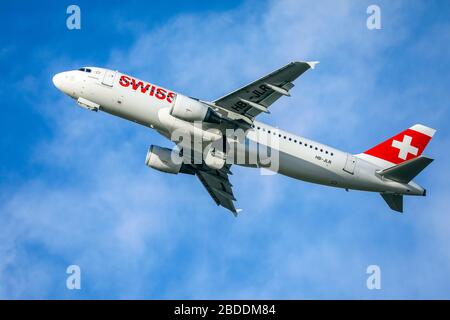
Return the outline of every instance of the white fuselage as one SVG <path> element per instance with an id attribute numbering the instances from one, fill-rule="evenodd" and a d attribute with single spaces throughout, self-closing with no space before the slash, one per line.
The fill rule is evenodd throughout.
<path id="1" fill-rule="evenodd" d="M 314 183 L 343 188 L 379 192 L 390 192 L 398 194 L 423 195 L 424 189 L 413 182 L 406 184 L 384 179 L 377 174 L 380 167 L 361 158 L 314 141 L 287 132 L 263 123 L 255 121 L 254 126 L 245 133 L 245 139 L 236 143 L 235 147 L 245 151 L 247 157 L 254 151 L 260 149 L 248 148 L 249 143 L 268 147 L 278 152 L 278 160 L 275 168 L 267 167 L 281 174 L 297 179 Z M 135 87 L 131 84 L 120 83 L 122 74 L 116 71 L 92 67 L 89 72 L 77 71 L 70 71 L 57 74 L 53 80 L 56 86 L 71 97 L 85 102 L 87 107 L 91 109 L 98 109 L 156 130 L 163 135 L 170 139 L 175 130 L 182 130 L 192 133 L 197 130 L 192 122 L 179 119 L 171 115 L 170 111 L 174 104 L 192 100 L 179 94 L 144 81 L 142 86 Z M 220 137 L 214 130 L 202 131 L 203 138 L 211 141 Z M 252 166 L 248 163 L 234 163 L 238 165 Z"/>

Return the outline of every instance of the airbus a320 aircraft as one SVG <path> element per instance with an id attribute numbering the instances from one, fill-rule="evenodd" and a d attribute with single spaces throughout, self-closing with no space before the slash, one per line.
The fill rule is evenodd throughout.
<path id="1" fill-rule="evenodd" d="M 183 173 L 196 175 L 217 204 L 227 208 L 236 216 L 239 211 L 234 204 L 235 199 L 229 179 L 231 164 L 249 167 L 262 167 L 296 179 L 329 186 L 380 193 L 391 209 L 403 213 L 403 195 L 426 196 L 426 190 L 411 180 L 434 160 L 421 155 L 436 131 L 421 124 L 414 125 L 389 139 L 362 153 L 354 155 L 254 120 L 261 113 L 269 113 L 270 106 L 281 97 L 290 95 L 289 91 L 294 87 L 293 81 L 306 71 L 315 67 L 318 62 L 293 62 L 241 88 L 214 101 L 206 101 L 186 96 L 119 72 L 97 67 L 85 67 L 75 70 L 58 73 L 53 78 L 54 85 L 61 91 L 77 101 L 80 106 L 93 111 L 104 111 L 154 129 L 175 143 L 174 148 L 165 148 L 153 145 L 149 148 L 146 159 L 146 165 L 160 171 L 174 174 Z"/>

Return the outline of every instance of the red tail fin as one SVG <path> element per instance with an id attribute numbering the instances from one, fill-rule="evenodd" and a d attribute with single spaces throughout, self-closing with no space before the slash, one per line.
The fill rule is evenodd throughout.
<path id="1" fill-rule="evenodd" d="M 387 140 L 366 151 L 362 154 L 360 156 L 365 159 L 376 163 L 384 167 L 391 165 L 396 165 L 408 160 L 415 158 L 421 155 L 429 142 L 432 138 L 436 130 L 420 124 L 417 124 Z"/>

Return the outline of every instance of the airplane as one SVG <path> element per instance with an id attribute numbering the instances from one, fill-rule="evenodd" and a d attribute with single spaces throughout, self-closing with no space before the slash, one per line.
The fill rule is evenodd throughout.
<path id="1" fill-rule="evenodd" d="M 176 144 L 169 148 L 152 145 L 148 150 L 145 163 L 151 168 L 167 173 L 196 175 L 217 205 L 223 206 L 236 216 L 242 210 L 235 207 L 235 198 L 229 176 L 233 174 L 229 168 L 233 165 L 264 169 L 303 181 L 350 190 L 359 190 L 379 193 L 391 209 L 403 213 L 403 195 L 426 196 L 426 190 L 412 180 L 434 160 L 421 155 L 437 130 L 421 124 L 416 124 L 373 147 L 359 154 L 351 154 L 257 121 L 256 117 L 262 113 L 270 113 L 269 107 L 282 96 L 290 96 L 290 91 L 294 86 L 293 81 L 310 69 L 314 69 L 318 62 L 293 62 L 257 80 L 213 101 L 208 101 L 186 96 L 115 70 L 96 67 L 85 67 L 55 74 L 52 80 L 57 89 L 74 99 L 80 107 L 93 111 L 102 111 L 134 122 L 155 130 Z"/>

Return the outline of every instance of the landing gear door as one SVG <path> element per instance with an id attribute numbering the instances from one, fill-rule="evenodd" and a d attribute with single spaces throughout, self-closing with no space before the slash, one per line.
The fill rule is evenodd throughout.
<path id="1" fill-rule="evenodd" d="M 114 83 L 115 78 L 117 73 L 117 71 L 106 70 L 102 81 L 102 84 L 112 87 Z"/>
<path id="2" fill-rule="evenodd" d="M 356 164 L 357 158 L 350 154 L 347 154 L 347 157 L 345 165 L 343 169 L 345 171 L 351 174 L 354 174 L 354 172 Z"/>

